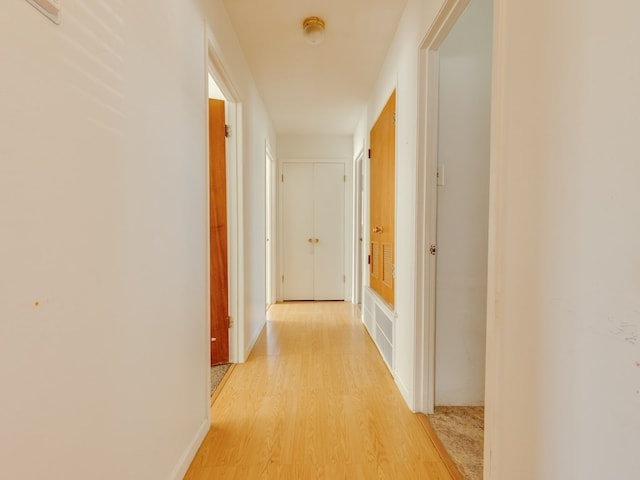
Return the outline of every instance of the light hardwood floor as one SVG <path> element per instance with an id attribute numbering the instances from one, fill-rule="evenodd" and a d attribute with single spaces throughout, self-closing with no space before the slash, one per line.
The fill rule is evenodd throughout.
<path id="1" fill-rule="evenodd" d="M 452 478 L 419 420 L 406 406 L 378 352 L 358 318 L 355 307 L 344 302 L 275 304 L 269 311 L 269 319 L 247 362 L 235 367 L 212 407 L 212 425 L 184 480 L 262 480 L 343 479 L 436 480 Z"/>

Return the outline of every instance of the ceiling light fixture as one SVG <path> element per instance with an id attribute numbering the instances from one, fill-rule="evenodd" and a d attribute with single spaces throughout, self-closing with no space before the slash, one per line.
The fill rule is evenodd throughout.
<path id="1" fill-rule="evenodd" d="M 322 42 L 324 36 L 325 24 L 324 20 L 320 18 L 315 16 L 311 16 L 304 19 L 302 24 L 303 26 L 303 33 L 307 41 L 312 45 L 316 45 Z"/>

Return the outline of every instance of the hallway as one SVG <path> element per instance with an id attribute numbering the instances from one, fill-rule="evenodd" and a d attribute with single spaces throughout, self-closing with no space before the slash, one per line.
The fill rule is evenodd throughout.
<path id="1" fill-rule="evenodd" d="M 449 474 L 416 416 L 405 405 L 389 372 L 357 316 L 356 307 L 344 302 L 320 303 L 282 303 L 271 307 L 267 324 L 247 362 L 236 366 L 212 408 L 212 425 L 184 480 L 225 479 L 331 479 L 367 480 L 372 479 L 450 479 Z"/>

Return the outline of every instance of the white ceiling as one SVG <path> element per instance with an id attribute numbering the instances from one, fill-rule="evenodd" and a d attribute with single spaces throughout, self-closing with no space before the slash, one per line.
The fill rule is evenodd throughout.
<path id="1" fill-rule="evenodd" d="M 406 0 L 223 0 L 263 100 L 279 134 L 352 134 L 361 115 L 394 34 Z M 325 41 L 318 45 L 310 45 L 302 36 L 302 20 L 308 16 L 319 16 L 326 21 Z"/>

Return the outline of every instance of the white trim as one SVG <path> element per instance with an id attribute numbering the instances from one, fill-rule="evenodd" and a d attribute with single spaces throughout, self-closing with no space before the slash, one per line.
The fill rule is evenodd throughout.
<path id="1" fill-rule="evenodd" d="M 278 186 L 277 177 L 277 161 L 272 151 L 268 138 L 265 138 L 265 172 L 267 188 L 265 193 L 270 194 L 265 200 L 266 209 L 269 213 L 265 218 L 269 221 L 270 225 L 265 225 L 265 229 L 271 233 L 269 240 L 269 244 L 265 246 L 266 262 L 270 267 L 270 278 L 266 278 L 265 299 L 266 307 L 267 311 L 271 304 L 275 303 L 277 296 L 277 281 L 278 271 L 276 258 L 277 234 L 277 190 Z"/>
<path id="2" fill-rule="evenodd" d="M 176 466 L 170 475 L 169 479 L 176 480 L 182 480 L 184 477 L 190 466 L 192 461 L 205 438 L 210 428 L 210 420 L 206 418 L 200 425 L 194 437 L 188 447 L 180 458 Z M 209 377 L 210 379 L 210 372 Z"/>
<path id="3" fill-rule="evenodd" d="M 492 76 L 490 169 L 489 206 L 487 301 L 485 398 L 484 470 L 483 477 L 488 480 L 501 478 L 500 472 L 497 468 L 501 463 L 499 459 L 502 451 L 497 432 L 498 416 L 501 409 L 501 399 L 500 390 L 503 359 L 502 354 L 502 331 L 500 319 L 500 309 L 502 277 L 503 272 L 502 257 L 499 252 L 504 251 L 504 237 L 503 233 L 504 217 L 504 184 L 506 161 L 503 155 L 504 135 L 506 129 L 504 125 L 504 69 L 507 44 L 505 40 L 506 34 L 506 21 L 507 1 L 494 0 L 493 57 Z"/>
<path id="4" fill-rule="evenodd" d="M 416 409 L 425 413 L 433 413 L 435 398 L 435 263 L 428 251 L 429 245 L 435 243 L 436 201 L 437 142 L 438 138 L 438 77 L 439 55 L 438 50 L 468 4 L 470 0 L 447 0 L 439 12 L 421 44 L 419 51 L 419 80 L 418 153 L 416 171 L 416 296 L 416 336 L 415 403 Z"/>
<path id="5" fill-rule="evenodd" d="M 364 201 L 362 192 L 364 188 L 363 178 L 365 150 L 364 145 L 355 157 L 354 162 L 352 187 L 353 205 L 353 217 L 352 235 L 353 239 L 352 284 L 352 303 L 359 304 L 362 302 L 363 288 L 364 264 L 364 224 L 361 232 L 359 224 L 363 223 Z"/>

